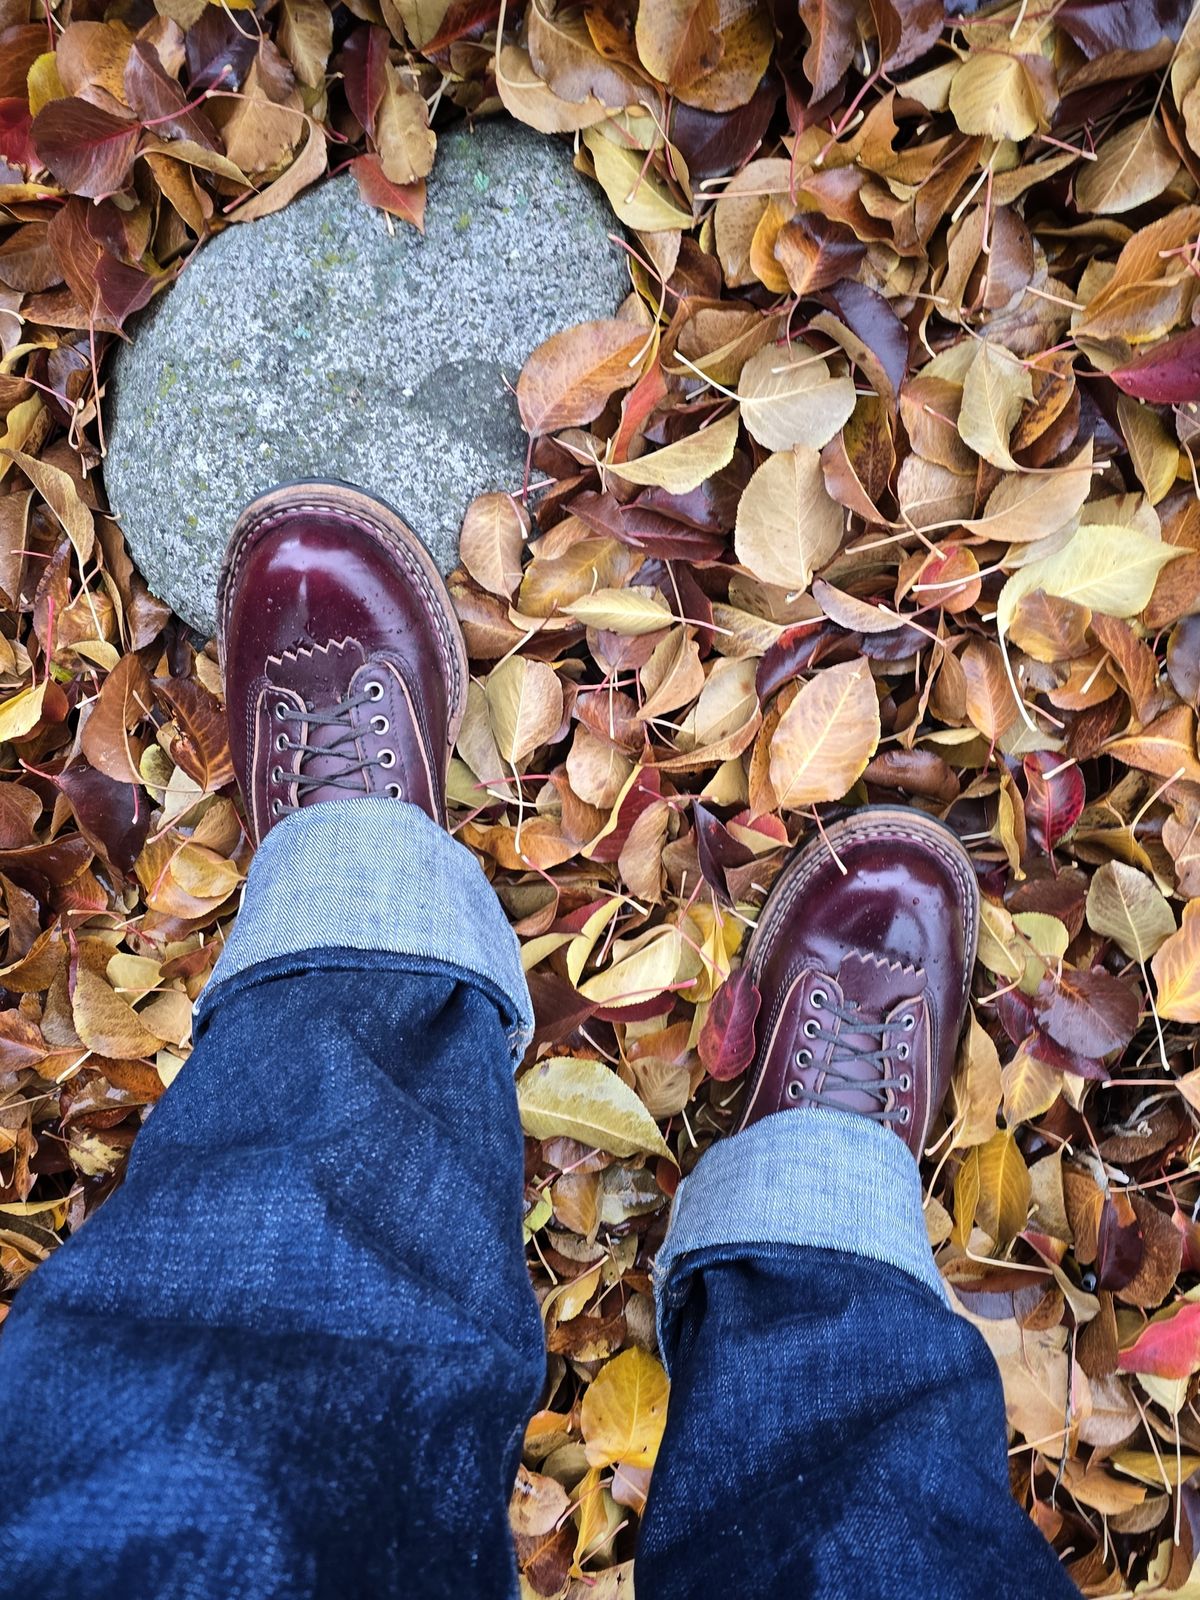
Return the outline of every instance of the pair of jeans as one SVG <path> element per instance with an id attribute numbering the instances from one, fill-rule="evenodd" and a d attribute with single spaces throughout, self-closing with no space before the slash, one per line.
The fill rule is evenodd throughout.
<path id="1" fill-rule="evenodd" d="M 522 1146 L 513 1083 L 532 1021 L 515 938 L 475 859 L 415 808 L 367 798 L 313 806 L 273 829 L 254 861 L 243 911 L 198 1009 L 196 1050 L 139 1135 L 122 1189 L 23 1286 L 0 1339 L 0 1389 L 8 1422 L 0 1530 L 0 1597 L 11 1600 L 296 1600 L 306 1597 L 506 1597 L 518 1586 L 506 1512 L 526 1422 L 544 1383 L 543 1333 L 522 1252 Z M 718 1593 L 772 1597 L 1065 1596 L 1075 1593 L 1046 1543 L 1009 1496 L 1000 1380 L 980 1335 L 949 1309 L 925 1240 L 917 1169 L 898 1139 L 863 1118 L 787 1111 L 709 1150 L 681 1186 L 656 1271 L 661 1349 L 673 1379 L 668 1418 L 640 1536 L 634 1576 L 640 1600 Z"/>

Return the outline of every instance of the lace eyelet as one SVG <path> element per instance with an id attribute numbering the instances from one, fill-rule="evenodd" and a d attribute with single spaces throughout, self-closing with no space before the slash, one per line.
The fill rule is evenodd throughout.
<path id="1" fill-rule="evenodd" d="M 902 1028 L 907 1032 L 912 1032 L 916 1024 L 916 1019 L 914 1015 L 910 1013 L 904 1016 L 901 1023 Z"/>
<path id="2" fill-rule="evenodd" d="M 386 769 L 390 769 L 396 765 L 397 758 L 395 752 L 389 749 L 386 749 L 380 752 L 378 759 L 380 766 Z"/>
<path id="3" fill-rule="evenodd" d="M 901 1110 L 899 1120 L 902 1125 L 907 1125 L 911 1119 L 911 1108 L 906 1105 Z"/>
<path id="4" fill-rule="evenodd" d="M 798 1099 L 803 1092 L 802 1085 L 796 1080 L 791 1080 L 788 1084 L 786 1092 L 789 1099 L 794 1100 Z"/>
<path id="5" fill-rule="evenodd" d="M 286 702 L 281 701 L 276 703 L 275 712 L 277 719 L 282 720 L 287 718 L 290 709 Z"/>
<path id="6" fill-rule="evenodd" d="M 813 1058 L 812 1052 L 806 1049 L 800 1049 L 796 1054 L 794 1058 L 795 1065 L 802 1068 L 811 1064 Z"/>
<path id="7" fill-rule="evenodd" d="M 275 746 L 277 750 L 282 752 L 286 750 L 288 745 L 287 734 L 281 732 L 278 736 L 275 742 Z"/>
<path id="8" fill-rule="evenodd" d="M 388 783 L 385 788 L 385 792 L 390 798 L 399 799 L 403 797 L 403 787 L 398 783 Z"/>
<path id="9" fill-rule="evenodd" d="M 901 1075 L 898 1081 L 901 1092 L 908 1093 L 912 1086 L 912 1080 L 910 1075 L 906 1073 Z"/>
<path id="10" fill-rule="evenodd" d="M 828 999 L 827 992 L 822 989 L 815 989 L 811 992 L 810 999 L 811 1003 L 814 1009 L 821 1009 L 826 1003 Z"/>
<path id="11" fill-rule="evenodd" d="M 378 735 L 385 735 L 389 730 L 390 725 L 387 717 L 382 714 L 378 714 L 370 719 L 370 726 L 373 732 Z"/>
<path id="12" fill-rule="evenodd" d="M 364 686 L 364 691 L 369 701 L 378 701 L 382 699 L 384 694 L 384 685 L 376 680 L 370 680 Z"/>
<path id="13" fill-rule="evenodd" d="M 897 1055 L 900 1060 L 907 1060 L 910 1054 L 908 1043 L 902 1042 L 897 1047 Z"/>
<path id="14" fill-rule="evenodd" d="M 283 802 L 277 798 L 272 803 L 271 809 L 273 815 L 277 816 L 283 813 Z"/>
<path id="15" fill-rule="evenodd" d="M 815 1038 L 818 1031 L 818 1025 L 816 1021 L 810 1018 L 803 1023 L 802 1032 L 806 1038 Z"/>
<path id="16" fill-rule="evenodd" d="M 276 765 L 271 770 L 271 780 L 274 784 L 283 782 L 283 770 L 281 766 Z"/>

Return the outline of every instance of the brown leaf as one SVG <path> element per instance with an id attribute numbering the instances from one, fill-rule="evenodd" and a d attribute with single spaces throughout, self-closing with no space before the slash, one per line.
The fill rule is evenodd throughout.
<path id="1" fill-rule="evenodd" d="M 517 401 L 526 430 L 535 435 L 586 424 L 597 416 L 614 393 L 633 384 L 638 377 L 637 359 L 646 343 L 645 332 L 628 323 L 614 320 L 584 323 L 551 336 L 534 350 L 524 365 L 517 384 Z"/>
<path id="2" fill-rule="evenodd" d="M 124 655 L 105 680 L 98 700 L 84 727 L 82 738 L 83 753 L 97 770 L 121 783 L 141 783 L 140 762 L 146 742 L 135 731 L 150 715 L 153 699 L 150 677 L 135 654 Z"/>

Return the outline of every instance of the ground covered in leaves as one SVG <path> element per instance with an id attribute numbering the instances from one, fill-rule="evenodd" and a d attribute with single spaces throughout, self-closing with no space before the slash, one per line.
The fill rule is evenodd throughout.
<path id="1" fill-rule="evenodd" d="M 102 492 L 104 361 L 127 323 L 213 231 L 275 210 L 324 172 L 350 163 L 382 226 L 420 226 L 438 127 L 463 116 L 510 115 L 575 143 L 578 165 L 607 192 L 630 263 L 631 293 L 613 320 L 564 331 L 534 353 L 515 386 L 531 442 L 527 483 L 472 505 L 453 583 L 476 675 L 451 780 L 455 832 L 482 857 L 521 936 L 540 1028 L 519 1094 L 527 1134 L 527 1233 L 552 1366 L 546 1405 L 532 1421 L 512 1518 L 527 1593 L 619 1594 L 661 1429 L 665 1380 L 654 1356 L 649 1267 L 678 1175 L 735 1122 L 754 998 L 736 975 L 738 949 L 790 844 L 848 806 L 898 798 L 945 816 L 973 851 L 986 901 L 973 1012 L 949 1106 L 927 1155 L 928 1229 L 942 1270 L 994 1352 L 1005 1381 L 1013 1487 L 1087 1594 L 1200 1594 L 1200 1138 L 1200 756 L 1200 503 L 1200 25 L 1186 0 L 1070 0 L 951 15 L 934 0 L 623 0 L 580 6 L 448 0 L 154 0 L 0 0 L 0 987 L 0 1286 L 5 1298 L 112 1191 L 139 1126 L 187 1057 L 192 1003 L 209 974 L 250 860 L 223 733 L 215 655 L 149 594 L 130 563 Z"/>

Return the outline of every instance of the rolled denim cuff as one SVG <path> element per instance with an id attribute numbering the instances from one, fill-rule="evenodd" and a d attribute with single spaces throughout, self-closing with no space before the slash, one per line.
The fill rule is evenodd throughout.
<path id="1" fill-rule="evenodd" d="M 848 1112 L 797 1108 L 773 1115 L 711 1146 L 676 1192 L 668 1233 L 654 1263 L 660 1347 L 671 1350 L 668 1325 L 680 1308 L 690 1267 L 703 1254 L 705 1261 L 753 1258 L 763 1247 L 800 1246 L 860 1255 L 897 1268 L 948 1299 L 927 1240 L 919 1168 L 897 1134 L 864 1116 Z"/>
<path id="2" fill-rule="evenodd" d="M 515 1061 L 519 1062 L 532 1036 L 533 1013 L 517 939 L 488 880 L 474 855 L 418 807 L 383 796 L 364 796 L 320 803 L 294 812 L 268 832 L 252 862 L 239 914 L 197 1008 L 198 1025 L 220 1001 L 222 987 L 254 966 L 325 949 L 356 950 L 436 962 L 477 977 L 507 1000 L 512 1021 L 509 1035 Z"/>

